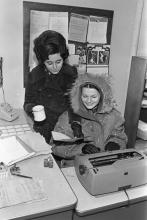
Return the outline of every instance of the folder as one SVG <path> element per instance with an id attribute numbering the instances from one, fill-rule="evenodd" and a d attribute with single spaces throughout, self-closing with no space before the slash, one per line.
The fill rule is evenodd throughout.
<path id="1" fill-rule="evenodd" d="M 31 157 L 34 155 L 35 155 L 35 151 L 25 143 L 17 136 L 13 136 L 9 137 L 0 139 L 0 162 L 2 162 L 7 166 L 9 166 L 15 163 Z"/>

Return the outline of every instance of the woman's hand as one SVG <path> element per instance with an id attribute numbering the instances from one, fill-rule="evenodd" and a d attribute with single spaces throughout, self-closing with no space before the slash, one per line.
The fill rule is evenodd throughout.
<path id="1" fill-rule="evenodd" d="M 77 122 L 72 122 L 71 127 L 73 131 L 74 137 L 79 138 L 84 138 L 84 136 L 82 132 L 82 128 L 80 124 Z"/>
<path id="2" fill-rule="evenodd" d="M 90 144 L 85 144 L 83 148 L 82 149 L 82 153 L 85 154 L 90 154 L 99 153 L 100 152 L 100 148 L 95 146 L 95 145 L 88 143 Z"/>
<path id="3" fill-rule="evenodd" d="M 114 142 L 108 142 L 105 147 L 105 151 L 109 151 L 120 150 L 120 148 L 119 144 L 118 144 Z"/>

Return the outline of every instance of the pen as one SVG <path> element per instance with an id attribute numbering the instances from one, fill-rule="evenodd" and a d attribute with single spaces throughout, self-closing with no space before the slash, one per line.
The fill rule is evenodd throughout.
<path id="1" fill-rule="evenodd" d="M 20 177 L 33 179 L 32 178 L 31 176 L 28 176 L 20 174 L 13 173 L 12 175 L 13 175 Z"/>

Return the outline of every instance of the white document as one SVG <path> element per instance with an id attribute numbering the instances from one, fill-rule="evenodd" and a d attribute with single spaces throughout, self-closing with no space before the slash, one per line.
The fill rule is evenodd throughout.
<path id="1" fill-rule="evenodd" d="M 22 143 L 15 137 L 17 136 L 12 136 L 10 137 L 0 139 L 0 162 L 2 162 L 6 165 L 8 166 L 13 164 L 19 161 L 23 160 L 32 156 L 36 153 L 30 148 L 26 144 L 26 147 L 22 145 Z"/>
<path id="2" fill-rule="evenodd" d="M 82 15 L 78 14 L 72 13 L 70 17 L 69 28 L 69 35 L 68 40 L 74 41 L 81 42 L 85 43 L 86 41 L 87 32 L 88 24 L 89 17 L 87 16 Z"/>
<path id="3" fill-rule="evenodd" d="M 66 40 L 67 44 L 68 42 L 68 12 L 48 12 L 49 20 L 48 18 L 49 22 L 48 25 L 48 29 L 56 31 L 62 34 Z"/>
<path id="4" fill-rule="evenodd" d="M 45 154 L 47 154 L 52 153 L 51 146 L 52 145 L 47 144 L 43 136 L 38 133 L 31 131 L 33 132 L 28 132 L 24 134 L 18 136 L 21 140 L 29 146 L 30 146 L 33 151 L 36 152 L 36 155 Z"/>
<path id="5" fill-rule="evenodd" d="M 140 120 L 139 119 L 138 125 L 137 136 L 142 139 L 145 140 L 147 140 L 147 123 Z"/>
<path id="6" fill-rule="evenodd" d="M 68 40 L 68 12 L 49 12 L 41 11 L 31 10 L 30 17 L 30 44 L 29 61 L 29 65 L 31 69 L 35 66 L 36 66 L 37 62 L 35 55 L 33 51 L 34 44 L 33 42 L 35 38 L 39 36 L 42 32 L 48 30 L 52 30 L 56 31 L 60 33 L 65 37 L 66 41 Z"/>
<path id="7" fill-rule="evenodd" d="M 79 138 L 73 137 L 74 138 L 67 136 L 67 135 L 60 132 L 52 131 L 52 136 L 54 141 L 59 142 L 72 144 L 70 143 L 77 143 L 79 141 L 83 141 L 83 138 Z"/>
<path id="8" fill-rule="evenodd" d="M 89 43 L 100 43 L 104 44 L 107 43 L 106 35 L 107 33 L 107 27 L 108 23 L 107 18 L 92 16 L 90 16 L 89 24 L 88 28 L 87 41 Z"/>
<path id="9" fill-rule="evenodd" d="M 46 199 L 47 197 L 44 192 L 43 185 L 42 181 L 40 180 L 29 179 L 19 178 L 14 178 L 12 179 L 8 179 L 0 181 L 0 208 L 1 208 L 18 204 L 33 201 L 39 201 L 43 199 Z"/>
<path id="10" fill-rule="evenodd" d="M 147 108 L 147 99 L 145 97 L 142 101 L 141 107 L 143 108 Z"/>
<path id="11" fill-rule="evenodd" d="M 53 140 L 59 141 L 60 140 L 69 140 L 72 139 L 68 136 L 62 133 L 58 132 L 52 131 L 52 134 Z"/>
<path id="12" fill-rule="evenodd" d="M 68 44 L 69 53 L 70 55 L 74 55 L 75 53 L 75 44 Z"/>
<path id="13" fill-rule="evenodd" d="M 139 129 L 147 132 L 147 123 L 144 122 L 140 120 L 139 119 L 138 128 Z"/>
<path id="14" fill-rule="evenodd" d="M 31 69 L 35 67 L 37 64 L 37 60 L 33 50 L 34 46 L 34 42 L 33 42 L 35 38 L 39 36 L 42 32 L 48 29 L 48 12 L 37 11 L 31 10 L 30 17 L 30 40 L 29 57 L 29 66 Z"/>

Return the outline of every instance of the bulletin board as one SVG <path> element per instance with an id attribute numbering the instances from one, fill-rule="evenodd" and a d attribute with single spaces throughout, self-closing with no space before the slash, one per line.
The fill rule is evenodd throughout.
<path id="1" fill-rule="evenodd" d="M 80 53 L 80 58 L 87 57 L 80 62 L 86 62 L 86 65 L 94 65 L 92 66 L 101 65 L 108 65 L 109 63 L 110 49 L 112 28 L 114 11 L 110 10 L 107 10 L 91 8 L 71 6 L 52 4 L 32 2 L 23 1 L 23 53 L 24 61 L 23 59 L 24 69 L 24 88 L 30 71 L 30 59 L 29 61 L 31 44 L 30 40 L 31 35 L 30 31 L 31 25 L 31 18 L 32 12 L 42 13 L 46 13 L 57 12 L 59 15 L 62 11 L 63 15 L 65 13 L 68 17 L 68 43 L 75 46 L 75 54 L 79 53 L 79 49 L 85 53 L 83 57 Z M 86 39 L 84 39 L 83 31 L 78 36 L 72 35 L 73 27 L 70 33 L 71 28 L 70 26 L 73 21 L 81 23 L 82 21 L 82 27 L 85 23 L 85 31 L 88 23 L 88 25 L 91 24 L 91 25 L 92 31 L 89 27 L 88 34 L 86 31 Z M 109 59 L 102 61 L 97 59 L 97 50 L 99 54 L 99 57 L 105 53 L 105 57 Z M 100 29 L 98 28 L 95 35 L 92 34 L 95 27 L 92 25 L 99 25 Z M 104 37 L 104 35 L 100 36 L 103 31 L 107 32 Z M 99 52 L 98 50 L 92 48 L 103 48 Z M 98 36 L 99 34 L 99 42 L 96 37 L 94 40 L 94 36 Z M 91 40 L 87 41 L 88 37 Z"/>

